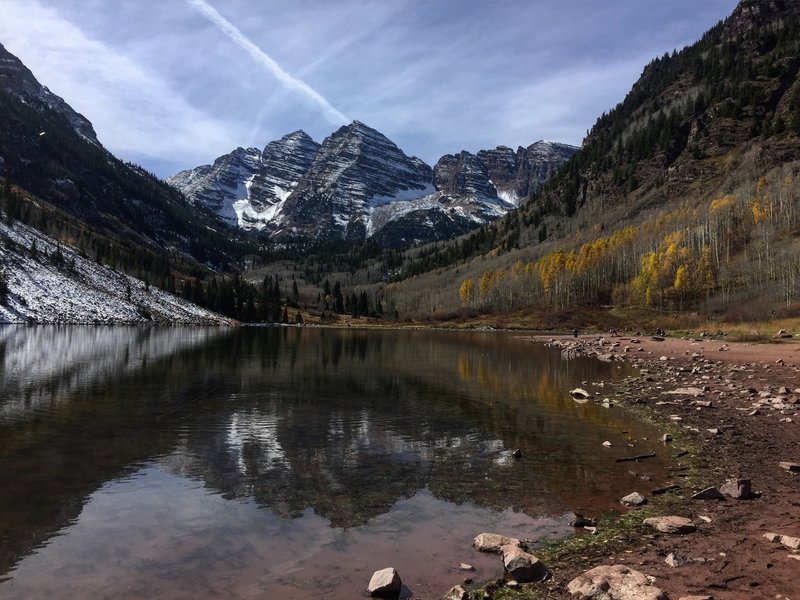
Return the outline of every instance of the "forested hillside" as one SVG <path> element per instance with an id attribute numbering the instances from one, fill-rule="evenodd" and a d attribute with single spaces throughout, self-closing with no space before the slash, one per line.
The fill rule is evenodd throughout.
<path id="1" fill-rule="evenodd" d="M 408 274 L 428 273 L 426 291 L 418 279 L 401 284 L 394 291 L 408 310 L 460 305 L 485 310 L 513 310 L 537 306 L 612 305 L 618 307 L 647 307 L 668 311 L 701 310 L 735 319 L 752 317 L 766 307 L 771 311 L 785 311 L 797 298 L 800 183 L 798 177 L 800 154 L 800 3 L 772 1 L 746 2 L 694 45 L 651 61 L 624 100 L 596 121 L 579 152 L 527 204 L 503 220 L 461 242 L 434 248 L 407 270 Z"/>

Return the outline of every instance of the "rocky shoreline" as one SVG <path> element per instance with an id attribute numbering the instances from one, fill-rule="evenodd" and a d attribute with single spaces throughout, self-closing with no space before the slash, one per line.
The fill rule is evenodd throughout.
<path id="1" fill-rule="evenodd" d="M 533 341 L 560 348 L 565 358 L 590 355 L 606 361 L 627 361 L 640 369 L 640 374 L 586 393 L 623 409 L 637 410 L 671 430 L 662 440 L 676 462 L 672 470 L 673 480 L 659 490 L 620 490 L 620 498 L 633 491 L 645 499 L 614 522 L 600 523 L 592 536 L 579 531 L 575 537 L 540 549 L 529 549 L 547 565 L 549 573 L 545 582 L 523 583 L 508 576 L 469 592 L 467 596 L 449 594 L 444 597 L 479 599 L 533 598 L 702 599 L 797 598 L 800 550 L 800 345 L 792 343 L 749 345 L 704 338 L 672 338 L 661 336 L 617 337 L 597 336 L 530 337 Z"/>

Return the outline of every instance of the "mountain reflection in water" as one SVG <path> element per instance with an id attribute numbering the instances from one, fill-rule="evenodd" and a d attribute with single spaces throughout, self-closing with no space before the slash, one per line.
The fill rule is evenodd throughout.
<path id="1" fill-rule="evenodd" d="M 573 402 L 566 392 L 572 386 L 619 377 L 623 368 L 590 360 L 563 361 L 558 352 L 500 333 L 369 331 L 297 328 L 4 327 L 0 333 L 0 596 L 21 597 L 46 593 L 55 597 L 151 594 L 181 597 L 204 596 L 220 585 L 235 597 L 259 592 L 300 598 L 323 585 L 311 567 L 327 561 L 345 570 L 325 583 L 326 598 L 353 597 L 379 556 L 421 574 L 413 589 L 441 595 L 452 563 L 471 562 L 493 577 L 497 559 L 472 556 L 468 543 L 479 530 L 498 528 L 522 538 L 565 534 L 572 509 L 596 512 L 616 506 L 620 495 L 637 480 L 601 443 L 608 439 L 621 448 L 630 443 L 643 452 L 655 449 L 656 434 L 617 410 Z M 665 465 L 656 459 L 645 466 L 655 483 L 663 478 Z M 129 582 L 132 571 L 150 579 L 147 587 Z M 48 578 L 58 577 L 61 585 L 47 589 Z M 522 449 L 522 461 L 510 457 L 514 448 Z"/>

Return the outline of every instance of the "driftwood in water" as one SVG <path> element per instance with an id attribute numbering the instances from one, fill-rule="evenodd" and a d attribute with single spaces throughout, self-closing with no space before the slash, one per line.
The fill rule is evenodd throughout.
<path id="1" fill-rule="evenodd" d="M 615 462 L 622 462 L 637 461 L 643 459 L 651 458 L 656 456 L 655 452 L 639 455 L 634 456 L 617 458 Z"/>

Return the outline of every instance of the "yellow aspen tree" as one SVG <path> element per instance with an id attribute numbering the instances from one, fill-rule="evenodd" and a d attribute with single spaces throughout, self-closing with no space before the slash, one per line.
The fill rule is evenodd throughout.
<path id="1" fill-rule="evenodd" d="M 463 304 L 467 305 L 471 305 L 474 300 L 474 283 L 472 279 L 468 278 L 463 281 L 460 287 L 459 292 L 460 297 Z"/>

